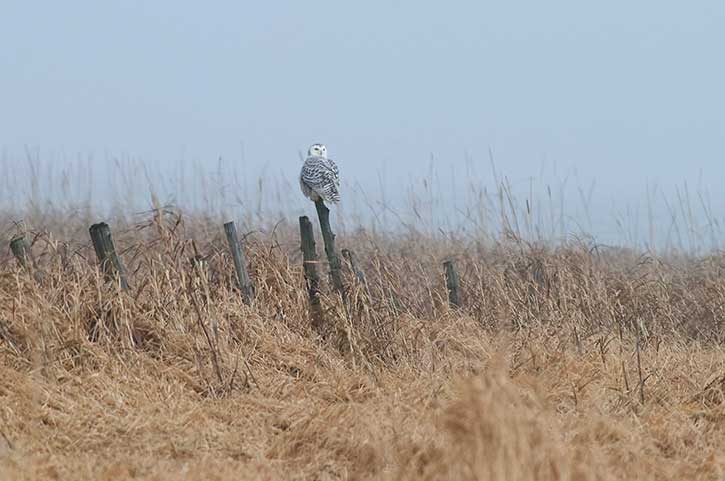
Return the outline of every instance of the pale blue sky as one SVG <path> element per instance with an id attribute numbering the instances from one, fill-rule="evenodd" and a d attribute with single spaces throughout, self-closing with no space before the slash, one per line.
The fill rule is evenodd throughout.
<path id="1" fill-rule="evenodd" d="M 576 171 L 585 186 L 595 178 L 602 205 L 608 205 L 607 193 L 619 185 L 626 196 L 643 196 L 648 182 L 666 188 L 701 175 L 719 207 L 725 203 L 719 184 L 725 175 L 725 2 L 660 0 L 588 2 L 570 0 L 485 2 L 375 1 L 360 2 L 119 0 L 51 1 L 3 0 L 0 4 L 0 144 L 9 158 L 21 154 L 27 145 L 42 152 L 102 156 L 132 155 L 160 165 L 172 165 L 181 156 L 212 163 L 220 156 L 236 163 L 243 152 L 249 170 L 264 164 L 295 175 L 299 164 L 297 152 L 312 142 L 325 142 L 348 180 L 371 186 L 381 168 L 397 182 L 411 172 L 421 175 L 432 157 L 441 166 L 453 165 L 462 172 L 467 158 L 488 175 L 488 148 L 493 149 L 499 170 L 518 183 L 539 175 L 542 167 L 556 163 L 559 176 Z"/>

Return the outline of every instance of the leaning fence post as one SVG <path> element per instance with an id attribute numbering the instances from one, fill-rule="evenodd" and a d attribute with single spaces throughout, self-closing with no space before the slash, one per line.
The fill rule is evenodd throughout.
<path id="1" fill-rule="evenodd" d="M 349 264 L 350 268 L 360 284 L 363 286 L 368 294 L 369 296 L 369 290 L 366 278 L 364 273 L 358 266 L 355 260 L 355 255 L 351 250 L 347 249 L 342 249 L 341 253 L 343 257 Z"/>
<path id="2" fill-rule="evenodd" d="M 17 236 L 10 241 L 10 247 L 13 254 L 23 269 L 31 269 L 33 260 L 30 247 L 24 236 Z"/>
<path id="3" fill-rule="evenodd" d="M 318 261 L 313 231 L 311 222 L 307 216 L 301 216 L 299 220 L 301 243 L 301 248 L 303 255 L 303 261 L 305 280 L 306 280 L 313 328 L 318 329 L 322 326 L 324 321 L 322 311 L 320 297 L 320 279 L 317 267 Z"/>
<path id="4" fill-rule="evenodd" d="M 110 228 L 105 222 L 94 224 L 89 228 L 90 236 L 99 262 L 106 278 L 113 281 L 117 275 L 121 288 L 125 290 L 129 288 L 126 276 L 125 268 L 116 252 Z"/>
<path id="5" fill-rule="evenodd" d="M 245 304 L 251 304 L 254 294 L 254 286 L 247 270 L 247 261 L 239 242 L 236 227 L 234 222 L 228 222 L 224 224 L 224 228 L 227 239 L 237 275 L 238 283 L 242 293 Z"/>
<path id="6" fill-rule="evenodd" d="M 341 295 L 344 301 L 346 297 L 342 276 L 340 259 L 337 254 L 335 246 L 335 236 L 331 229 L 329 219 L 329 210 L 322 199 L 318 199 L 315 203 L 324 243 L 325 250 L 330 268 L 330 273 L 334 289 Z"/>
<path id="7" fill-rule="evenodd" d="M 444 261 L 445 276 L 449 302 L 452 306 L 460 306 L 459 278 L 455 268 L 455 264 L 452 260 Z"/>

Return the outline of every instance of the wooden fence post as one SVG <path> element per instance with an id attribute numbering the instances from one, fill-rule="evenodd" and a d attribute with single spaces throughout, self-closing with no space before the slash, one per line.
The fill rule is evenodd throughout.
<path id="1" fill-rule="evenodd" d="M 342 249 L 342 254 L 343 258 L 347 261 L 351 269 L 358 281 L 365 289 L 369 295 L 369 291 L 366 278 L 364 273 L 357 265 L 354 254 L 351 250 L 347 249 Z"/>
<path id="2" fill-rule="evenodd" d="M 104 222 L 93 224 L 89 229 L 90 236 L 99 262 L 101 266 L 105 276 L 109 280 L 116 280 L 116 275 L 122 289 L 127 290 L 129 287 L 126 275 L 126 271 L 116 251 L 112 237 L 110 227 Z"/>
<path id="3" fill-rule="evenodd" d="M 303 255 L 303 261 L 305 280 L 306 280 L 313 328 L 319 331 L 322 326 L 324 321 L 322 311 L 319 291 L 320 289 L 320 279 L 317 267 L 318 261 L 313 231 L 311 222 L 307 216 L 301 216 L 299 220 L 301 243 L 301 248 Z"/>
<path id="4" fill-rule="evenodd" d="M 242 294 L 244 303 L 250 305 L 254 297 L 254 293 L 255 289 L 252 281 L 247 269 L 247 262 L 246 257 L 240 245 L 235 224 L 231 222 L 224 223 L 224 228 L 227 239 L 237 275 L 238 284 Z"/>
<path id="5" fill-rule="evenodd" d="M 31 273 L 34 280 L 39 283 L 43 282 L 45 278 L 45 273 L 41 270 L 37 269 L 34 257 L 33 257 L 30 244 L 26 240 L 24 236 L 18 235 L 11 240 L 10 245 L 11 250 L 14 256 L 22 268 Z"/>
<path id="6" fill-rule="evenodd" d="M 346 296 L 341 269 L 341 261 L 337 254 L 335 246 L 335 236 L 331 229 L 329 219 L 329 210 L 322 199 L 318 199 L 315 203 L 324 243 L 325 250 L 330 268 L 330 273 L 334 289 L 340 294 L 344 302 L 346 300 Z"/>
<path id="7" fill-rule="evenodd" d="M 459 307 L 461 304 L 459 288 L 459 279 L 456 271 L 454 261 L 449 260 L 444 262 L 446 285 L 448 292 L 449 303 L 454 306 Z"/>
<path id="8" fill-rule="evenodd" d="M 17 236 L 11 240 L 10 247 L 13 254 L 23 269 L 31 269 L 33 262 L 31 251 L 30 247 L 24 236 Z"/>

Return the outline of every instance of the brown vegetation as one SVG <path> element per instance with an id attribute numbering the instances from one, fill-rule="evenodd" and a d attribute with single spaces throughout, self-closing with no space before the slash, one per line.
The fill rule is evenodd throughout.
<path id="1" fill-rule="evenodd" d="M 475 241 L 414 236 L 385 237 L 359 234 L 339 238 L 340 247 L 352 249 L 367 278 L 367 290 L 348 273 L 349 305 L 346 310 L 326 285 L 322 302 L 327 324 L 319 330 L 311 329 L 298 238 L 293 225 L 246 237 L 257 299 L 247 307 L 237 290 L 220 223 L 158 211 L 147 224 L 114 226 L 117 246 L 126 264 L 131 288 L 127 293 L 105 282 L 98 271 L 83 224 L 67 219 L 62 228 L 34 236 L 35 274 L 24 271 L 4 252 L 0 272 L 0 479 L 154 479 L 313 479 L 468 480 L 722 479 L 725 474 L 725 357 L 722 353 L 725 258 L 648 257 L 577 242 L 553 249 L 511 240 L 486 246 Z M 462 307 L 449 308 L 441 262 L 453 255 L 460 271 Z M 205 256 L 207 267 L 192 266 L 191 257 Z"/>

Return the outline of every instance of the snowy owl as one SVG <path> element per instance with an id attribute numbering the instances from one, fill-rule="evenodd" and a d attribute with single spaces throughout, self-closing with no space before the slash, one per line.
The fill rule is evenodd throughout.
<path id="1" fill-rule="evenodd" d="M 327 157 L 327 148 L 322 144 L 314 144 L 309 148 L 307 158 L 304 163 L 300 173 L 300 184 L 303 194 L 310 199 L 315 202 L 321 198 L 322 200 L 337 203 L 340 199 L 339 189 L 340 185 L 338 168 L 334 161 Z"/>

